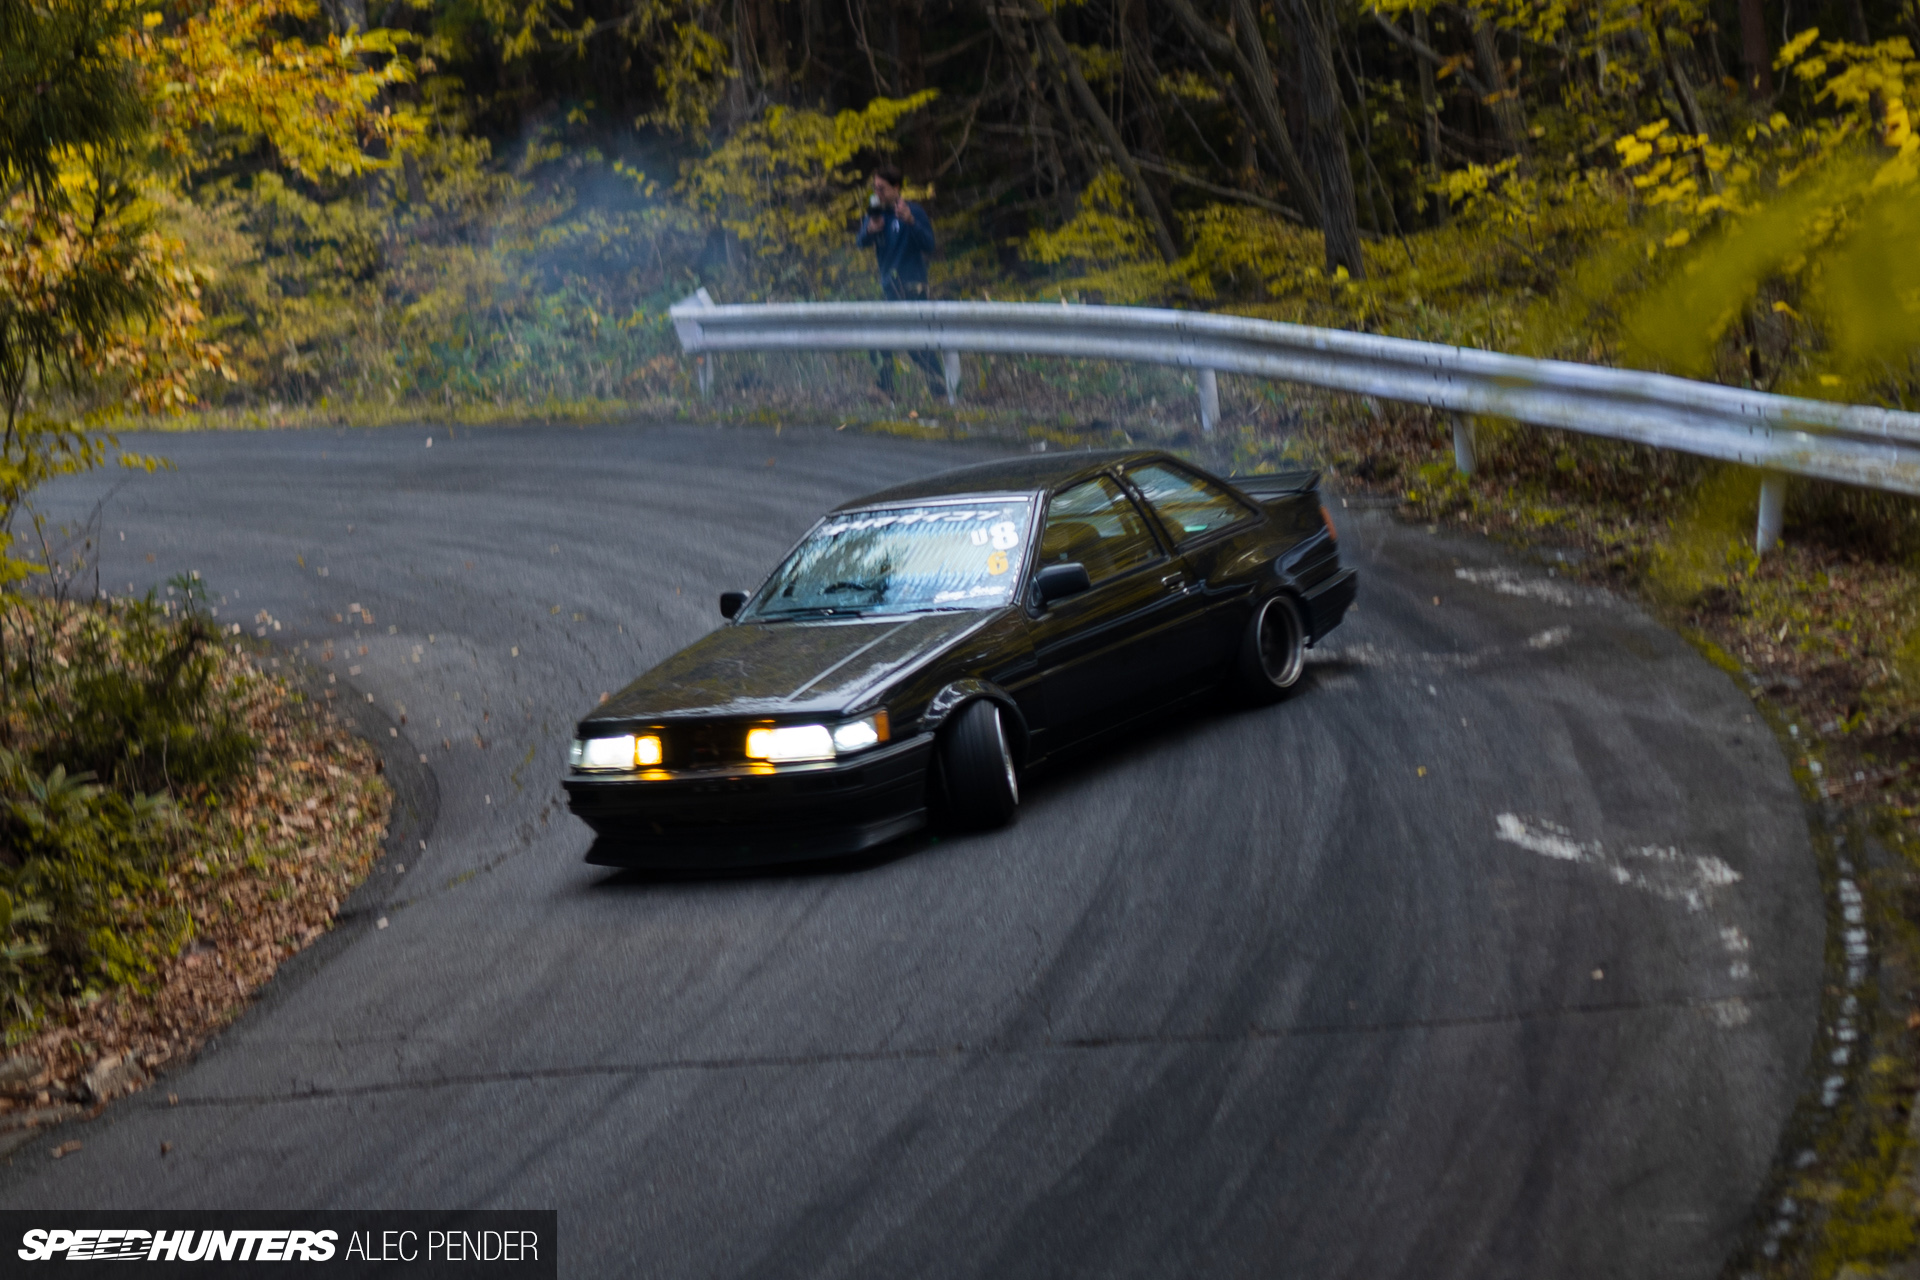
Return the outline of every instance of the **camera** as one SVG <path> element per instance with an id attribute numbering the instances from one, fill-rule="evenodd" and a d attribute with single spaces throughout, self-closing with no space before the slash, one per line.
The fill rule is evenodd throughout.
<path id="1" fill-rule="evenodd" d="M 888 212 L 888 208 L 877 193 L 870 193 L 865 214 L 867 220 L 884 220 Z"/>

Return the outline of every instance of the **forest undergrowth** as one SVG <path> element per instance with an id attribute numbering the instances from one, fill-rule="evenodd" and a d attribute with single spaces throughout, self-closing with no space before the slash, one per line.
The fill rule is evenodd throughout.
<path id="1" fill-rule="evenodd" d="M 15 597 L 0 614 L 0 904 L 0 1151 L 13 1148 L 41 1127 L 88 1111 L 142 1086 L 232 1019 L 285 959 L 319 938 L 379 852 L 390 801 L 373 753 L 235 637 L 239 625 L 216 622 L 200 582 L 182 578 L 157 598 L 81 603 L 52 594 Z"/>

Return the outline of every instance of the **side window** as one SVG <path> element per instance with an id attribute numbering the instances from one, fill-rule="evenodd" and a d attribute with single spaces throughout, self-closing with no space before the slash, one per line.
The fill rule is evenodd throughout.
<path id="1" fill-rule="evenodd" d="M 1161 553 L 1140 510 L 1112 479 L 1101 477 L 1077 485 L 1056 496 L 1050 504 L 1040 547 L 1038 567 L 1056 563 L 1080 562 L 1095 585 L 1157 558 Z"/>
<path id="2" fill-rule="evenodd" d="M 1184 542 L 1249 518 L 1252 514 L 1245 505 L 1217 486 L 1188 473 L 1158 463 L 1128 471 L 1128 477 L 1140 490 L 1177 542 Z"/>

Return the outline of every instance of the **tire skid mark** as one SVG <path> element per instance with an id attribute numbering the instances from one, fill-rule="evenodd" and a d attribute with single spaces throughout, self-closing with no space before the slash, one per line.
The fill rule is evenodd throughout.
<path id="1" fill-rule="evenodd" d="M 263 1094 L 179 1097 L 178 1108 L 230 1108 L 333 1100 L 448 1089 L 600 1078 L 621 1078 L 669 1074 L 798 1069 L 873 1064 L 975 1060 L 1167 1048 L 1235 1048 L 1298 1040 L 1517 1025 L 1573 1018 L 1630 1014 L 1659 1010 L 1700 1010 L 1725 1023 L 1727 1006 L 1805 999 L 1809 991 L 1784 990 L 1751 994 L 1732 1001 L 1719 997 L 1683 996 L 1587 1003 L 1523 1011 L 1364 1023 L 1317 1024 L 1280 1028 L 1250 1027 L 1239 1033 L 1150 1034 L 1085 1037 L 1016 1045 L 987 1042 L 911 1048 L 665 1059 L 648 1062 L 594 1064 L 452 1075 Z"/>

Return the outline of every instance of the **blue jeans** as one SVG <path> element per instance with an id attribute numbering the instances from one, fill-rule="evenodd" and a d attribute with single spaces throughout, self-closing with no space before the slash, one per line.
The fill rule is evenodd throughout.
<path id="1" fill-rule="evenodd" d="M 928 297 L 927 285 L 923 282 L 903 282 L 897 277 L 887 277 L 882 280 L 883 295 L 887 301 L 926 301 Z M 874 350 L 869 353 L 877 371 L 877 382 L 880 389 L 891 397 L 894 391 L 894 352 Z M 933 352 L 917 350 L 910 353 L 912 358 L 924 371 L 936 390 L 945 392 L 945 374 L 940 362 Z"/>

